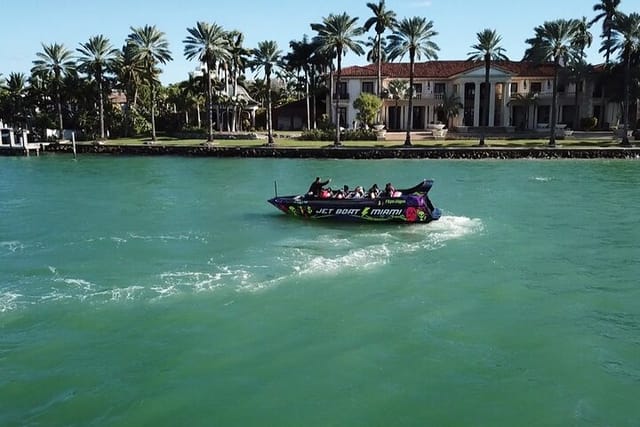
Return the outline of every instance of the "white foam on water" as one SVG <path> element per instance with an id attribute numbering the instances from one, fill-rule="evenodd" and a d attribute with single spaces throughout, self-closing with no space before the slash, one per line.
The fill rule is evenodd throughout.
<path id="1" fill-rule="evenodd" d="M 222 287 L 232 285 L 241 286 L 252 278 L 252 274 L 248 269 L 253 268 L 249 266 L 234 266 L 234 267 L 222 265 L 223 266 L 216 266 L 217 271 L 208 272 L 192 271 L 167 272 L 160 275 L 160 279 L 161 283 L 150 288 L 157 293 L 157 297 L 164 297 L 182 293 L 194 292 L 195 293 L 213 291 Z"/>
<path id="2" fill-rule="evenodd" d="M 267 289 L 289 279 L 310 276 L 333 276 L 345 271 L 366 271 L 373 270 L 387 264 L 395 257 L 418 251 L 435 250 L 444 246 L 450 241 L 483 231 L 482 220 L 459 216 L 444 215 L 438 220 L 430 223 L 407 226 L 399 226 L 391 231 L 387 230 L 381 233 L 376 233 L 369 230 L 365 232 L 352 234 L 348 238 L 341 235 L 331 238 L 342 243 L 342 246 L 332 246 L 330 251 L 336 253 L 331 255 L 320 253 L 319 249 L 325 252 L 329 251 L 326 241 L 332 241 L 325 235 L 311 241 L 288 239 L 284 241 L 283 255 L 275 259 L 281 264 L 284 273 L 277 277 L 262 281 L 250 282 L 242 286 L 239 290 L 254 291 Z M 338 233 L 350 233 L 343 230 Z"/>
<path id="3" fill-rule="evenodd" d="M 150 236 L 140 235 L 133 233 L 129 233 L 128 236 L 131 240 L 132 239 L 147 241 L 153 241 L 157 240 L 162 241 L 178 241 L 182 240 L 191 241 L 199 241 L 203 243 L 209 243 L 206 237 L 197 234 L 191 233 L 172 235 L 166 235 Z"/>
<path id="4" fill-rule="evenodd" d="M 8 312 L 16 309 L 18 305 L 18 301 L 23 295 L 13 292 L 8 291 L 6 292 L 0 293 L 0 313 Z"/>
<path id="5" fill-rule="evenodd" d="M 552 178 L 548 177 L 539 177 L 535 176 L 537 177 L 533 177 L 531 178 L 535 181 L 543 182 L 547 182 L 552 180 Z"/>
<path id="6" fill-rule="evenodd" d="M 431 222 L 428 237 L 428 239 L 443 244 L 448 241 L 462 238 L 472 234 L 475 234 L 483 231 L 484 227 L 481 220 L 477 218 L 472 218 L 457 216 L 443 216 L 437 221 Z"/>
<path id="7" fill-rule="evenodd" d="M 205 271 L 171 271 L 159 274 L 156 280 L 149 284 L 138 284 L 113 288 L 105 288 L 85 278 L 64 276 L 53 266 L 48 266 L 53 284 L 49 292 L 41 296 L 25 296 L 12 291 L 0 291 L 0 312 L 11 311 L 25 305 L 67 300 L 87 301 L 91 303 L 103 303 L 142 300 L 152 301 L 181 294 L 197 294 L 203 292 L 213 292 L 225 287 L 240 292 L 253 292 L 270 289 L 292 280 L 309 277 L 336 276 L 345 271 L 370 272 L 390 263 L 396 257 L 416 252 L 437 250 L 453 240 L 460 239 L 484 231 L 481 219 L 444 214 L 439 220 L 427 224 L 391 226 L 377 229 L 371 227 L 338 229 L 311 239 L 287 237 L 276 243 L 276 249 L 258 265 L 242 264 L 219 265 L 214 258 L 209 260 Z M 2 246 L 19 250 L 20 242 L 2 242 Z M 168 236 L 147 237 L 131 235 L 130 238 L 151 239 L 164 239 Z M 112 237 L 106 239 L 121 244 L 127 240 Z M 186 235 L 168 237 L 172 239 L 193 238 Z"/>
<path id="8" fill-rule="evenodd" d="M 0 241 L 0 246 L 3 250 L 4 253 L 5 249 L 8 252 L 15 253 L 19 251 L 21 252 L 25 249 L 25 245 L 22 243 L 18 241 L 2 241 L 1 243 Z"/>

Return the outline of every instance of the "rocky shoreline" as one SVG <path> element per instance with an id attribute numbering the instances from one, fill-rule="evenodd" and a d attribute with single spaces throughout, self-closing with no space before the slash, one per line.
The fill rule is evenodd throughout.
<path id="1" fill-rule="evenodd" d="M 564 159 L 640 159 L 640 147 L 564 147 L 560 145 L 556 147 L 438 147 L 412 147 L 408 148 L 398 147 L 389 148 L 371 147 L 353 147 L 343 146 L 339 147 L 307 148 L 271 147 L 263 146 L 257 147 L 199 146 L 143 145 L 94 145 L 80 144 L 75 147 L 78 154 L 135 155 L 166 155 L 208 157 L 244 157 L 267 158 L 315 158 L 338 159 L 389 159 L 393 158 L 406 159 Z M 68 144 L 53 144 L 40 151 L 42 155 L 57 153 L 73 154 L 73 147 Z M 24 149 L 2 149 L 0 155 L 24 155 Z"/>

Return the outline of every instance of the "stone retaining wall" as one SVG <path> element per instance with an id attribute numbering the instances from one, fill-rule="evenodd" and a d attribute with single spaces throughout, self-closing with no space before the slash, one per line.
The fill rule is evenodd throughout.
<path id="1" fill-rule="evenodd" d="M 76 145 L 77 154 L 136 155 L 167 155 L 217 157 L 259 157 L 282 158 L 320 158 L 343 159 L 385 159 L 390 158 L 413 159 L 427 158 L 434 159 L 555 159 L 559 158 L 588 159 L 608 158 L 613 159 L 640 159 L 640 148 L 634 147 L 580 148 L 546 147 L 525 148 L 521 147 L 460 147 L 444 148 L 440 147 L 426 148 L 367 148 L 357 147 L 296 148 L 274 147 L 239 147 L 193 146 L 137 145 Z M 72 154 L 72 146 L 66 144 L 53 144 L 40 154 L 63 153 Z M 1 149 L 0 155 L 24 155 L 22 150 Z"/>

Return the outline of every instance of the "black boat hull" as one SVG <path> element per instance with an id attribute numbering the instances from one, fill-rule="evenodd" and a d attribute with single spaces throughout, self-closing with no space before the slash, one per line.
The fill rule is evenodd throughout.
<path id="1" fill-rule="evenodd" d="M 400 190 L 402 194 L 400 197 L 386 197 L 353 199 L 313 198 L 298 195 L 277 197 L 267 200 L 273 205 L 288 215 L 308 219 L 329 219 L 343 221 L 370 222 L 421 223 L 427 223 L 440 218 L 441 214 L 440 209 L 434 207 L 429 199 L 427 194 L 433 182 L 426 180 L 415 187 L 405 190 Z"/>

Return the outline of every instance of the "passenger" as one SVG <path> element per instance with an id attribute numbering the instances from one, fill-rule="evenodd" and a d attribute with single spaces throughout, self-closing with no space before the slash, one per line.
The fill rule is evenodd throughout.
<path id="1" fill-rule="evenodd" d="M 365 197 L 364 196 L 364 191 L 362 186 L 357 186 L 355 189 L 355 190 L 351 196 L 351 198 L 357 198 L 357 199 Z"/>
<path id="2" fill-rule="evenodd" d="M 374 183 L 374 185 L 369 189 L 367 193 L 370 199 L 371 198 L 376 198 L 380 195 L 380 191 L 376 183 Z"/>
<path id="3" fill-rule="evenodd" d="M 319 197 L 323 199 L 327 199 L 332 197 L 333 195 L 331 188 L 324 188 L 320 190 Z"/>
<path id="4" fill-rule="evenodd" d="M 323 187 L 329 183 L 330 183 L 331 179 L 329 179 L 325 182 L 321 182 L 320 177 L 316 177 L 315 181 L 311 184 L 307 193 L 307 196 L 320 197 Z"/>
<path id="5" fill-rule="evenodd" d="M 396 190 L 395 189 L 391 183 L 387 183 L 385 187 L 384 194 L 385 197 L 395 197 Z"/>

